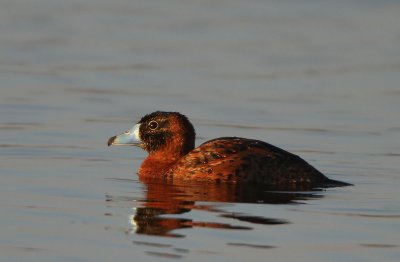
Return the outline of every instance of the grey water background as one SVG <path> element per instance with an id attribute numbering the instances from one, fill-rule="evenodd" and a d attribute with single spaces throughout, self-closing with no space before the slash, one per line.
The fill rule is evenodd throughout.
<path id="1" fill-rule="evenodd" d="M 158 261 L 162 260 L 223 261 L 400 261 L 400 1 L 330 1 L 304 0 L 264 1 L 259 0 L 207 1 L 107 1 L 1 0 L 0 8 L 0 261 Z M 300 155 L 331 178 L 353 183 L 353 187 L 333 188 L 301 195 L 288 203 L 263 203 L 240 201 L 199 201 L 196 208 L 186 212 L 158 217 L 159 221 L 183 221 L 192 225 L 169 232 L 180 237 L 140 233 L 134 217 L 150 200 L 146 198 L 147 188 L 137 178 L 136 171 L 146 153 L 137 148 L 106 148 L 107 138 L 126 130 L 143 115 L 156 110 L 174 110 L 185 114 L 192 120 L 198 135 L 197 144 L 219 136 L 239 136 L 261 139 Z M 263 223 L 259 221 L 283 221 L 287 223 Z M 243 219 L 247 216 L 260 220 Z"/>

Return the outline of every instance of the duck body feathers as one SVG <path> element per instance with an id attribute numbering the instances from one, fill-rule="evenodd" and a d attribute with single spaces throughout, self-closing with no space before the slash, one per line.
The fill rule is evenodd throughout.
<path id="1" fill-rule="evenodd" d="M 237 137 L 223 137 L 208 141 L 202 144 L 177 161 L 165 174 L 165 179 L 174 179 L 198 181 L 209 181 L 235 183 L 249 182 L 252 183 L 270 185 L 296 185 L 301 184 L 333 186 L 337 181 L 331 180 L 298 156 L 265 142 L 257 140 Z"/>

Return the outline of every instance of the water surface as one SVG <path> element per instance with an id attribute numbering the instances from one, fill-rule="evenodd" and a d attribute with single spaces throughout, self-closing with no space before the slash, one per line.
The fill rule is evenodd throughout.
<path id="1" fill-rule="evenodd" d="M 400 73 L 399 3 L 395 1 L 241 1 L 84 1 L 14 0 L 0 2 L 0 180 L 0 257 L 2 261 L 158 261 L 162 260 L 219 261 L 271 260 L 278 261 L 397 261 L 400 256 L 400 198 L 398 191 L 400 184 Z M 198 135 L 197 144 L 219 136 L 240 136 L 264 140 L 301 156 L 331 178 L 352 183 L 356 186 L 321 190 L 288 192 L 221 186 L 143 184 L 135 174 L 146 153 L 137 148 L 107 148 L 106 143 L 109 137 L 127 129 L 144 114 L 160 109 L 183 112 L 192 120 Z"/>

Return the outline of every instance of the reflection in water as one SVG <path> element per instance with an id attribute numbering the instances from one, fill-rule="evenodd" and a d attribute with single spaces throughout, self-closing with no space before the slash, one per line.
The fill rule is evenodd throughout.
<path id="1" fill-rule="evenodd" d="M 278 218 L 270 218 L 240 213 L 234 213 L 225 211 L 218 207 L 222 203 L 245 203 L 268 204 L 298 204 L 300 200 L 322 197 L 314 191 L 278 191 L 252 185 L 216 184 L 203 184 L 195 183 L 177 184 L 149 181 L 142 181 L 147 188 L 146 194 L 142 206 L 134 209 L 136 213 L 131 216 L 132 231 L 137 234 L 153 235 L 171 237 L 184 237 L 184 235 L 173 232 L 173 230 L 187 228 L 201 227 L 221 229 L 252 230 L 251 224 L 278 225 L 290 223 L 287 220 Z M 177 215 L 188 213 L 193 210 L 198 210 L 216 213 L 221 217 L 231 219 L 235 222 L 240 221 L 250 223 L 246 226 L 236 225 L 228 223 L 197 221 L 187 218 L 176 216 Z M 108 201 L 117 201 L 124 198 L 117 198 L 109 197 Z M 213 204 L 200 204 L 203 202 L 213 202 L 217 204 Z M 176 215 L 172 217 L 167 215 Z"/>
<path id="2" fill-rule="evenodd" d="M 266 249 L 275 248 L 275 246 L 265 245 L 258 245 L 243 243 L 228 243 L 228 245 L 235 246 L 248 247 L 255 248 Z"/>

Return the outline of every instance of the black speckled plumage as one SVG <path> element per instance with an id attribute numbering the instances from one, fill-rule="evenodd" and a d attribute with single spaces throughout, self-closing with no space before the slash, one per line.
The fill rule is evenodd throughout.
<path id="1" fill-rule="evenodd" d="M 246 182 L 270 185 L 287 185 L 306 184 L 318 186 L 335 186 L 346 185 L 346 183 L 329 179 L 316 169 L 298 156 L 284 150 L 262 141 L 236 137 L 220 137 L 206 142 L 177 161 L 175 165 L 165 174 L 172 179 L 176 177 L 186 179 L 199 181 L 208 180 L 214 180 L 217 182 L 228 182 L 235 183 Z"/>

